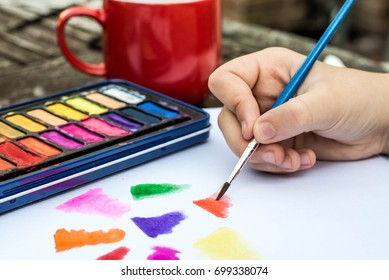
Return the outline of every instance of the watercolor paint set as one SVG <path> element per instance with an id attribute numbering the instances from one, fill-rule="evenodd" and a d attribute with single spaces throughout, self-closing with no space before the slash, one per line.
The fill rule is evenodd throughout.
<path id="1" fill-rule="evenodd" d="M 0 110 L 0 214 L 7 211 L 111 174 L 204 141 L 209 137 L 209 115 L 201 109 L 176 100 L 129 82 L 121 80 L 109 80 L 94 84 L 11 106 Z"/>

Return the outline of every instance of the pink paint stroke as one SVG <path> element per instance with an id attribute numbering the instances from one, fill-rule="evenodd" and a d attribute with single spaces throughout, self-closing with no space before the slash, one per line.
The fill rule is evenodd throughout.
<path id="1" fill-rule="evenodd" d="M 130 205 L 122 202 L 117 199 L 113 199 L 108 197 L 107 195 L 103 193 L 103 189 L 99 188 L 94 188 L 96 189 L 91 189 L 85 193 L 79 196 L 75 197 L 60 205 L 56 207 L 56 209 L 69 213 L 73 212 L 87 214 L 94 214 L 103 216 L 111 218 L 118 218 L 120 217 L 130 210 Z"/>

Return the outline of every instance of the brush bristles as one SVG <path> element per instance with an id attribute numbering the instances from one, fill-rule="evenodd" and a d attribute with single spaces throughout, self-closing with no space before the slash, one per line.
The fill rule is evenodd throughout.
<path id="1" fill-rule="evenodd" d="M 226 192 L 230 186 L 230 184 L 231 183 L 225 182 L 222 187 L 217 197 L 216 196 L 216 201 L 220 200 Z"/>

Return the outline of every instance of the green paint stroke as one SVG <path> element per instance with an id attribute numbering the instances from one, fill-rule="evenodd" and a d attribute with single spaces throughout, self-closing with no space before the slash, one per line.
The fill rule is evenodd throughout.
<path id="1" fill-rule="evenodd" d="M 140 200 L 145 198 L 154 197 L 171 194 L 174 193 L 179 192 L 190 187 L 190 185 L 186 184 L 179 185 L 177 184 L 140 184 L 132 186 L 131 187 L 131 193 L 134 199 L 136 200 Z"/>

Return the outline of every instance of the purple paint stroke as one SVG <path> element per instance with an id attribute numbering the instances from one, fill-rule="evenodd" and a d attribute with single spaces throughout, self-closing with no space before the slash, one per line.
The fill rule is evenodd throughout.
<path id="1" fill-rule="evenodd" d="M 118 218 L 120 217 L 130 210 L 130 206 L 127 204 L 122 202 L 117 199 L 110 199 L 107 195 L 103 193 L 103 189 L 99 188 L 94 188 L 96 189 L 91 189 L 85 193 L 79 196 L 75 197 L 64 203 L 56 207 L 56 209 L 69 213 L 74 212 L 86 214 L 94 214 L 103 216 L 111 218 Z"/>
<path id="2" fill-rule="evenodd" d="M 153 217 L 135 217 L 131 219 L 146 235 L 152 238 L 156 238 L 158 235 L 171 233 L 173 232 L 173 228 L 186 218 L 186 216 L 180 212 L 171 212 L 161 216 Z"/>
<path id="3" fill-rule="evenodd" d="M 153 247 L 154 253 L 153 253 L 147 257 L 147 260 L 180 260 L 176 255 L 177 253 L 181 253 L 181 252 L 171 248 L 166 247 L 162 247 L 156 246 L 157 247 Z"/>

